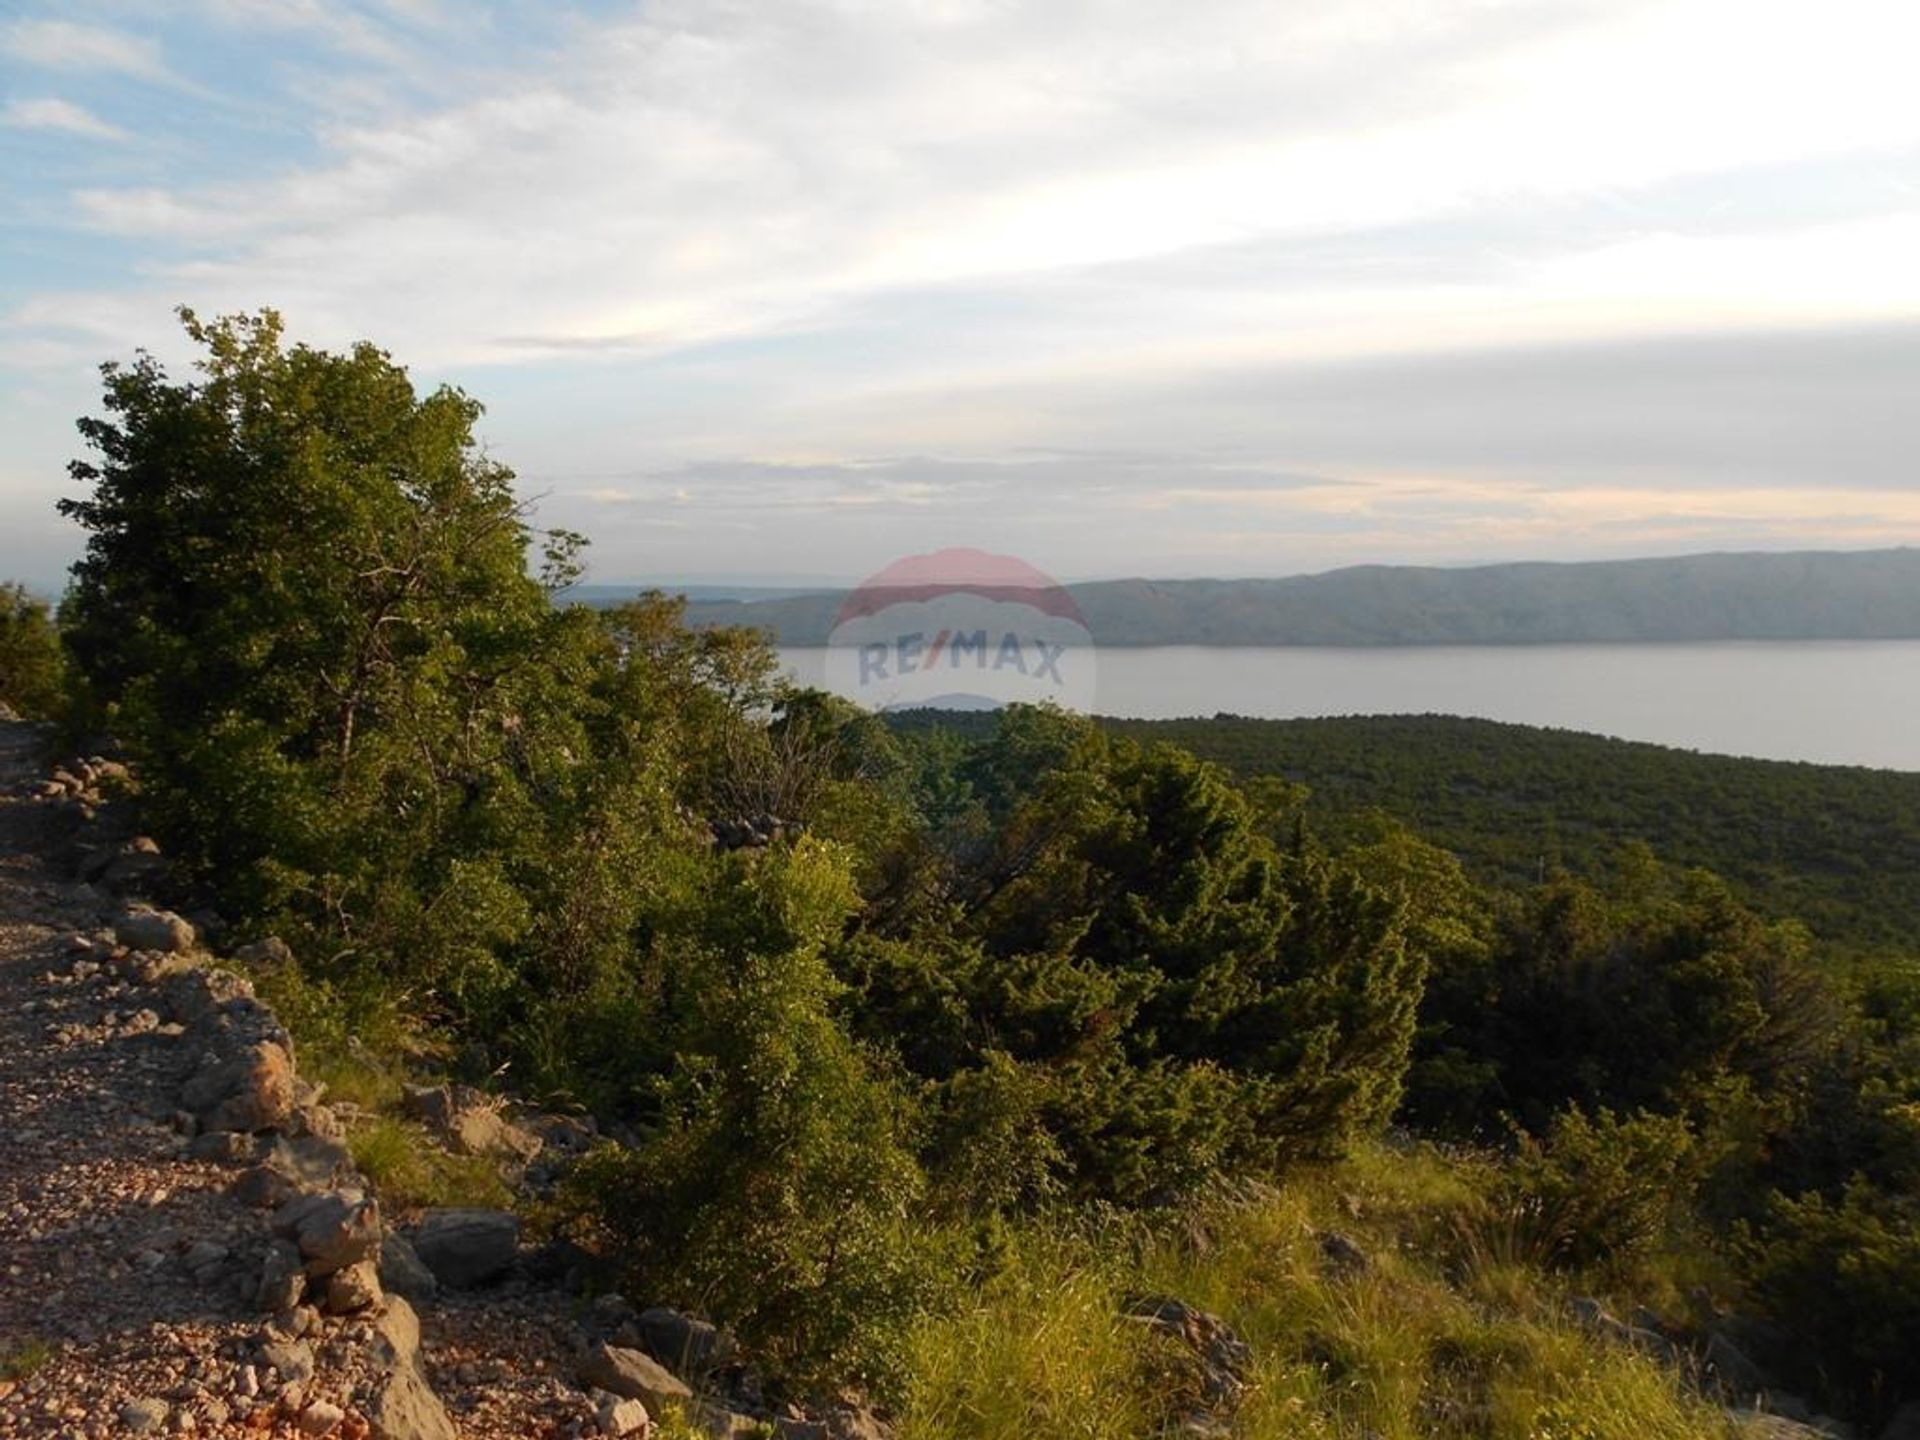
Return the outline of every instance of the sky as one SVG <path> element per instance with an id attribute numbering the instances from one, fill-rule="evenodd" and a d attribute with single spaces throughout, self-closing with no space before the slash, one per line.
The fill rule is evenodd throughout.
<path id="1" fill-rule="evenodd" d="M 565 6 L 528 0 L 0 0 L 0 573 L 55 587 L 82 538 L 53 512 L 104 362 L 145 348 L 189 374 L 174 306 L 216 314 L 274 306 L 296 338 L 332 348 L 371 338 L 431 385 L 454 383 L 484 402 L 487 451 L 514 468 L 537 521 L 588 532 L 592 580 L 853 581 L 902 555 L 964 545 L 1018 555 L 1058 577 L 1279 575 L 1373 562 L 1425 564 L 1920 543 L 1920 106 L 1912 95 L 1920 11 L 1910 0 L 1188 0 L 669 0 Z"/>

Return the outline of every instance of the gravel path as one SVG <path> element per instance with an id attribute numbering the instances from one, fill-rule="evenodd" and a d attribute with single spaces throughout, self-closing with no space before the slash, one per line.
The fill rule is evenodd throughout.
<path id="1" fill-rule="evenodd" d="M 0 1440 L 29 1436 L 114 1437 L 143 1434 L 367 1436 L 358 1405 L 369 1393 L 368 1320 L 327 1319 L 306 1308 L 269 1322 L 242 1296 L 249 1259 L 265 1245 L 263 1216 L 227 1195 L 234 1170 L 189 1158 L 189 1137 L 174 1115 L 179 1085 L 192 1060 L 154 992 L 107 959 L 115 903 L 100 891 L 66 879 L 52 864 L 78 822 L 72 806 L 25 799 L 25 789 L 45 772 L 32 727 L 0 719 Z M 518 1281 L 483 1295 L 448 1297 L 421 1314 L 426 1374 L 468 1440 L 525 1440 L 585 1433 L 593 1426 L 590 1400 L 570 1380 L 575 1331 L 568 1297 Z"/>

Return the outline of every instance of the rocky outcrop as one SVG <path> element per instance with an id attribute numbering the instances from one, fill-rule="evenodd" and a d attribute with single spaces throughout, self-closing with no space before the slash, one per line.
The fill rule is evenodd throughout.
<path id="1" fill-rule="evenodd" d="M 1182 1432 L 1197 1437 L 1222 1434 L 1246 1395 L 1252 1351 L 1233 1329 L 1216 1316 L 1170 1296 L 1140 1296 L 1125 1305 L 1126 1317 L 1145 1325 L 1184 1351 L 1193 1371 L 1193 1387 L 1198 1403 L 1180 1421 Z"/>

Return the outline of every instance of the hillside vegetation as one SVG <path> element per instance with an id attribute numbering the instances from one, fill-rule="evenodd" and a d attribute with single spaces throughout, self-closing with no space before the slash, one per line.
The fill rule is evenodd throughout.
<path id="1" fill-rule="evenodd" d="M 452 389 L 422 396 L 385 353 L 288 346 L 273 314 L 186 325 L 204 358 L 184 381 L 149 356 L 112 368 L 69 513 L 89 539 L 60 618 L 70 725 L 119 735 L 186 900 L 217 906 L 234 941 L 280 934 L 292 948 L 261 981 L 337 1085 L 448 1076 L 594 1112 L 612 1135 L 531 1218 L 634 1297 L 704 1311 L 735 1331 L 778 1396 L 864 1389 L 909 1437 L 1434 1435 L 1514 1440 L 1718 1436 L 1779 1390 L 1875 1426 L 1916 1396 L 1908 1362 L 1920 1327 L 1920 986 L 1905 959 L 1843 975 L 1814 938 L 1713 875 L 1655 859 L 1494 886 L 1406 824 L 1322 816 L 1298 785 L 1056 711 L 1015 708 L 982 725 L 889 725 L 826 694 L 790 689 L 761 636 L 685 626 L 680 605 L 654 596 L 605 610 L 562 603 L 583 538 L 535 531 L 472 434 L 479 406 Z"/>
<path id="2" fill-rule="evenodd" d="M 1708 755 L 1578 733 L 1444 716 L 1364 717 L 1275 721 L 1222 716 L 1209 720 L 1105 722 L 1120 733 L 1179 745 L 1244 777 L 1279 776 L 1307 786 L 1306 811 L 1328 833 L 1357 833 L 1372 810 L 1385 811 L 1460 857 L 1475 877 L 1504 886 L 1530 884 L 1560 867 L 1599 879 L 1618 874 L 1641 843 L 1671 863 L 1713 869 L 1764 914 L 1803 919 L 1824 939 L 1853 948 L 1909 948 L 1920 933 L 1920 774 Z"/>
<path id="3" fill-rule="evenodd" d="M 1069 587 L 1096 642 L 1101 645 L 1340 646 L 1920 638 L 1920 550 L 1907 548 L 1851 553 L 1732 554 L 1564 564 L 1527 563 L 1458 568 L 1367 566 L 1278 579 L 1095 581 Z M 786 645 L 826 644 L 842 597 L 838 592 L 743 601 L 704 600 L 688 607 L 689 624 L 754 626 Z"/>

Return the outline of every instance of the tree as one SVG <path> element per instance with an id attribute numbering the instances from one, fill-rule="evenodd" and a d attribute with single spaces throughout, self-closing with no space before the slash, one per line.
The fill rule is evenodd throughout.
<path id="1" fill-rule="evenodd" d="M 588 757 L 577 700 L 606 642 L 588 616 L 554 609 L 526 566 L 531 534 L 512 491 L 510 472 L 483 455 L 472 431 L 481 407 L 452 388 L 417 395 L 405 371 L 368 343 L 341 355 L 285 343 L 273 311 L 205 323 L 183 310 L 185 330 L 202 351 L 196 379 L 177 383 L 151 355 L 104 367 L 106 416 L 79 424 L 97 457 L 70 467 L 91 492 L 60 507 L 89 532 L 71 595 L 71 647 L 96 696 L 140 759 L 154 822 L 179 858 L 233 912 L 303 926 L 337 971 L 405 965 L 403 982 L 455 996 L 497 983 L 496 953 L 530 925 L 522 864 L 565 811 L 558 803 Z M 550 568 L 564 579 L 575 541 L 563 533 L 548 546 Z"/>
<path id="2" fill-rule="evenodd" d="M 31 717 L 44 718 L 54 714 L 62 699 L 64 662 L 60 637 L 49 606 L 16 583 L 0 584 L 0 701 Z"/>

